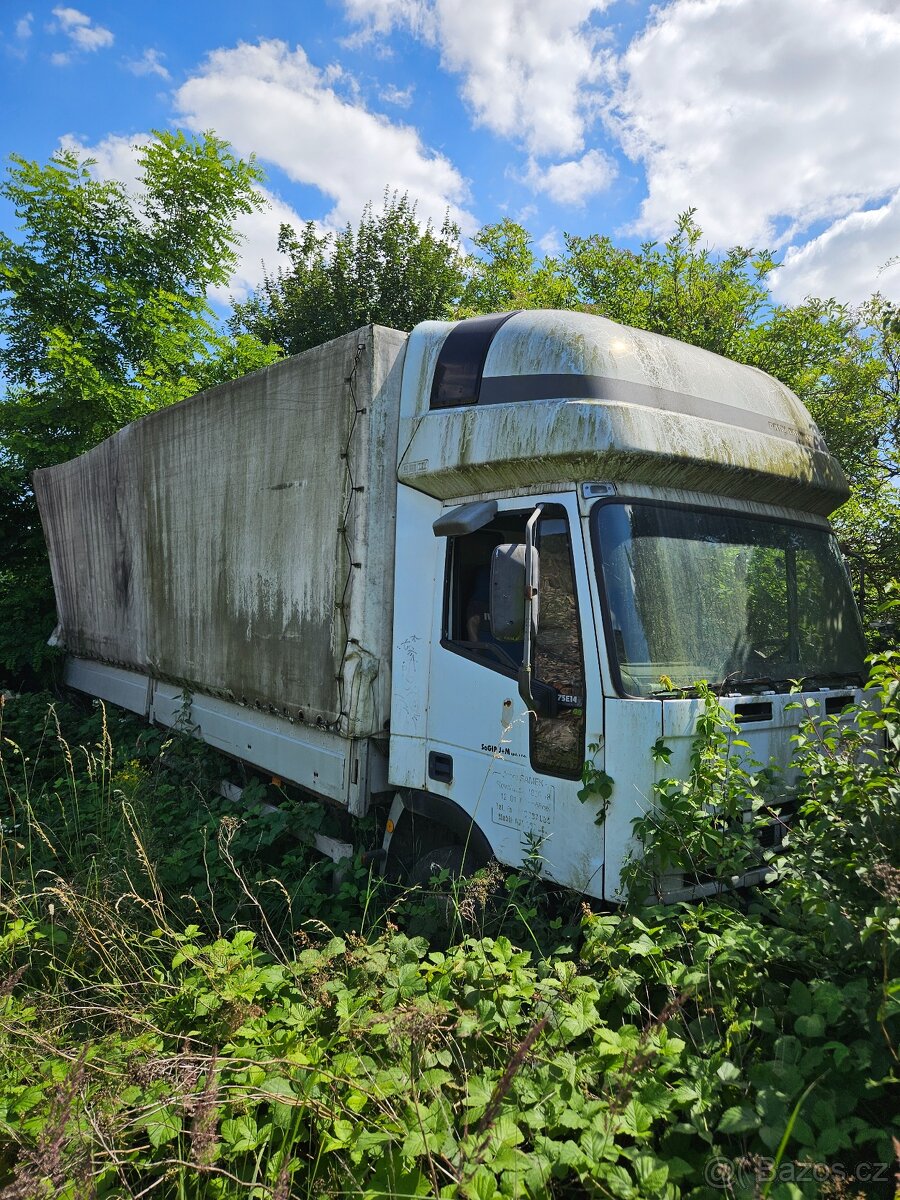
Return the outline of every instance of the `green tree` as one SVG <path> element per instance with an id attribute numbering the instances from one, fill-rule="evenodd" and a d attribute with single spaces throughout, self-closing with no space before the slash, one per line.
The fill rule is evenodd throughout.
<path id="1" fill-rule="evenodd" d="M 647 242 L 636 252 L 614 245 L 609 236 L 567 237 L 566 269 L 574 284 L 579 300 L 612 320 L 667 335 L 729 357 L 739 357 L 746 331 L 765 319 L 773 308 L 766 279 L 775 264 L 770 254 L 736 246 L 719 258 L 701 245 L 702 233 L 694 218 L 694 209 L 679 215 L 673 235 L 663 243 Z"/>
<path id="2" fill-rule="evenodd" d="M 886 428 L 879 448 L 880 460 L 885 470 L 892 480 L 900 480 L 900 306 L 888 300 L 879 293 L 875 293 L 861 309 L 859 315 L 862 325 L 872 333 L 882 368 L 877 381 L 877 386 L 887 414 Z"/>
<path id="3" fill-rule="evenodd" d="M 850 481 L 854 494 L 832 519 L 857 577 L 867 576 L 869 597 L 878 595 L 897 572 L 900 555 L 900 507 L 896 483 L 900 477 L 897 441 L 900 401 L 896 381 L 894 333 L 883 300 L 877 296 L 856 309 L 832 299 L 809 298 L 799 305 L 774 307 L 767 320 L 748 330 L 735 356 L 776 376 L 795 391 L 816 420 L 831 452 L 841 464 Z"/>
<path id="4" fill-rule="evenodd" d="M 540 259 L 534 254 L 532 237 L 522 226 L 506 217 L 501 222 L 483 227 L 473 239 L 476 253 L 469 261 L 469 277 L 462 292 L 456 315 L 463 316 L 530 308 L 569 308 L 578 302 L 576 287 L 561 262 L 551 256 Z"/>
<path id="5" fill-rule="evenodd" d="M 868 591 L 883 600 L 886 582 L 900 574 L 900 309 L 877 293 L 855 313 L 858 331 L 867 341 L 869 348 L 871 392 L 869 398 L 872 414 L 868 441 L 862 443 L 860 455 L 869 469 L 857 472 L 853 497 L 838 513 L 837 524 L 848 550 L 855 554 L 855 566 L 867 576 Z"/>
<path id="6" fill-rule="evenodd" d="M 769 372 L 796 392 L 819 424 L 830 448 L 857 489 L 865 489 L 880 481 L 884 473 L 877 447 L 888 430 L 888 407 L 879 385 L 884 366 L 876 341 L 856 311 L 831 299 L 810 298 L 798 305 L 773 307 L 766 320 L 746 328 L 734 346 L 734 357 Z"/>
<path id="7" fill-rule="evenodd" d="M 253 160 L 241 161 L 212 133 L 191 139 L 182 133 L 160 133 L 139 152 L 139 188 L 132 196 L 121 183 L 95 179 L 90 161 L 69 150 L 58 151 L 45 166 L 13 155 L 0 191 L 15 209 L 22 237 L 0 236 L 0 533 L 6 551 L 0 569 L 0 665 L 13 672 L 43 659 L 43 643 L 52 625 L 52 598 L 43 541 L 29 482 L 31 471 L 81 453 L 135 417 L 193 393 L 198 387 L 273 361 L 280 351 L 248 337 L 239 343 L 216 332 L 207 298 L 209 288 L 225 286 L 236 263 L 235 218 L 263 204 L 256 186 L 262 176 Z"/>
<path id="8" fill-rule="evenodd" d="M 281 227 L 278 249 L 289 256 L 290 266 L 266 277 L 257 294 L 247 303 L 236 306 L 231 329 L 249 331 L 265 341 L 275 341 L 293 354 L 372 322 L 408 331 L 421 320 L 445 317 L 464 283 L 464 259 L 459 246 L 460 230 L 447 216 L 437 232 L 429 221 L 423 230 L 416 216 L 416 206 L 406 195 L 386 194 L 380 212 L 367 205 L 356 228 L 348 224 L 341 232 L 320 234 L 311 221 L 298 233 L 286 224 Z"/>

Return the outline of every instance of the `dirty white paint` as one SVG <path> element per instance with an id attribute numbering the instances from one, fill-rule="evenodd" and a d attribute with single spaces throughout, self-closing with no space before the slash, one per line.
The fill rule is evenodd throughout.
<path id="1" fill-rule="evenodd" d="M 606 768 L 614 782 L 605 824 L 605 843 L 606 847 L 604 895 L 611 900 L 621 900 L 620 875 L 627 858 L 639 849 L 633 835 L 632 821 L 645 815 L 654 807 L 654 785 L 659 775 L 650 751 L 662 732 L 662 702 L 657 700 L 642 700 L 607 697 L 604 712 L 604 730 L 606 746 Z"/>
<path id="2" fill-rule="evenodd" d="M 438 598 L 437 581 L 443 569 L 442 557 L 447 543 L 434 537 L 431 524 L 440 512 L 440 505 L 431 498 L 400 485 L 397 498 L 398 535 L 396 547 L 394 594 L 395 599 L 394 640 L 392 656 L 392 698 L 390 744 L 390 779 L 395 786 L 420 790 L 426 787 L 425 754 L 424 750 L 430 695 L 431 646 Z"/>
<path id="3" fill-rule="evenodd" d="M 476 820 L 500 862 L 520 867 L 533 847 L 541 857 L 544 877 L 598 897 L 602 894 L 604 830 L 596 825 L 597 802 L 582 804 L 577 794 L 582 782 L 535 769 L 531 761 L 529 717 L 515 680 L 441 644 L 446 538 L 434 538 L 431 525 L 440 508 L 422 496 L 416 511 L 411 504 L 404 511 L 418 512 L 418 524 L 410 526 L 410 544 L 421 546 L 426 536 L 441 547 L 434 569 L 436 585 L 426 578 L 424 565 L 419 568 L 420 590 L 432 593 L 427 626 L 418 626 L 430 658 L 426 688 L 420 694 L 427 725 L 422 738 L 398 737 L 392 725 L 391 756 L 392 779 L 399 763 L 431 792 L 449 798 Z M 588 568 L 582 543 L 576 495 L 572 493 L 552 497 L 567 510 L 573 541 L 573 562 L 585 659 L 585 709 L 587 741 L 602 740 L 603 700 L 592 605 L 588 597 Z M 452 758 L 454 779 L 449 784 L 426 778 L 427 759 L 432 751 Z M 527 509 L 544 498 L 540 496 L 500 501 L 499 512 Z M 417 620 L 425 620 L 424 605 Z M 395 646 L 395 681 L 398 672 Z"/>

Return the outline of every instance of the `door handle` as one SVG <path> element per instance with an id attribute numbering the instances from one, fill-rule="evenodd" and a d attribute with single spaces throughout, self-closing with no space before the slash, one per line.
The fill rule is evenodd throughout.
<path id="1" fill-rule="evenodd" d="M 428 774 L 429 778 L 442 783 L 451 783 L 453 779 L 453 759 L 450 755 L 432 751 L 428 757 Z"/>

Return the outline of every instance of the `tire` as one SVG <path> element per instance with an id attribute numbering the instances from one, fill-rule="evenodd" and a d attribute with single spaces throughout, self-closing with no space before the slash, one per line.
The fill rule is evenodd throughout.
<path id="1" fill-rule="evenodd" d="M 486 865 L 487 859 L 471 844 L 464 846 L 458 837 L 443 825 L 433 820 L 405 810 L 392 836 L 385 869 L 386 877 L 406 886 L 427 886 L 432 876 L 446 869 L 454 879 L 471 874 Z"/>
<path id="2" fill-rule="evenodd" d="M 448 844 L 436 848 L 421 855 L 409 872 L 408 881 L 410 886 L 427 887 L 433 877 L 447 871 L 451 879 L 456 880 L 478 868 L 467 862 L 463 846 Z"/>

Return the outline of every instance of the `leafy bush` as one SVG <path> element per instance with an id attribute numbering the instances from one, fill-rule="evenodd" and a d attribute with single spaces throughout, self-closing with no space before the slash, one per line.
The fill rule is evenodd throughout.
<path id="1" fill-rule="evenodd" d="M 0 1180 L 7 1196 L 363 1196 L 691 1198 L 887 1194 L 893 1167 L 900 1017 L 898 811 L 900 767 L 900 657 L 886 654 L 875 666 L 881 707 L 802 727 L 797 748 L 802 787 L 797 816 L 783 843 L 763 852 L 778 884 L 745 895 L 726 892 L 692 905 L 642 904 L 612 914 L 583 910 L 573 931 L 535 879 L 494 873 L 461 886 L 451 909 L 464 934 L 442 947 L 409 933 L 414 920 L 427 929 L 429 897 L 391 893 L 357 861 L 335 891 L 309 851 L 284 838 L 285 823 L 306 819 L 296 796 L 289 816 L 273 815 L 258 803 L 240 815 L 216 794 L 222 761 L 190 737 L 147 731 L 131 720 L 21 696 L 5 704 L 1 760 L 8 808 L 1 827 Z M 758 861 L 761 850 L 736 818 L 760 788 L 735 753 L 735 734 L 708 695 L 688 782 L 661 784 L 659 821 L 643 829 L 647 850 L 635 878 Z"/>

